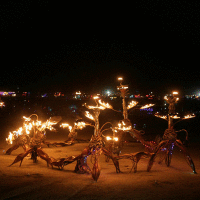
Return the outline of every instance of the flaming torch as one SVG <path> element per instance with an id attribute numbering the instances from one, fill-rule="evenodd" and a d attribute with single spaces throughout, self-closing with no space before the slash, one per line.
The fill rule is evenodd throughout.
<path id="1" fill-rule="evenodd" d="M 164 159 L 162 157 L 161 161 L 164 160 L 165 158 L 165 162 L 168 167 L 170 166 L 171 161 L 174 147 L 177 146 L 183 153 L 187 161 L 187 162 L 192 169 L 194 174 L 196 174 L 195 166 L 190 156 L 187 152 L 187 150 L 185 146 L 180 139 L 177 138 L 177 133 L 180 132 L 184 131 L 186 134 L 185 143 L 188 139 L 188 132 L 184 129 L 175 132 L 174 125 L 177 123 L 183 120 L 195 117 L 195 115 L 187 115 L 185 116 L 180 120 L 175 123 L 173 123 L 174 118 L 175 119 L 181 119 L 175 111 L 175 103 L 180 99 L 174 95 L 178 95 L 178 92 L 173 92 L 173 95 L 169 97 L 164 97 L 165 100 L 169 103 L 168 112 L 168 117 L 163 115 L 163 116 L 158 113 L 155 114 L 155 116 L 164 119 L 168 121 L 168 129 L 166 129 L 162 138 L 163 138 L 157 146 L 149 161 L 147 169 L 147 171 L 150 171 L 152 167 L 156 157 L 158 153 L 164 149 L 165 155 Z"/>
<path id="2" fill-rule="evenodd" d="M 89 150 L 91 153 L 93 161 L 92 176 L 95 181 L 97 181 L 99 177 L 100 173 L 99 156 L 101 155 L 103 146 L 102 135 L 102 129 L 108 122 L 104 124 L 100 129 L 99 124 L 99 119 L 100 111 L 108 108 L 111 109 L 112 109 L 112 105 L 111 107 L 108 103 L 105 103 L 100 100 L 97 101 L 98 97 L 94 97 L 95 103 L 96 101 L 96 106 L 92 106 L 85 104 L 85 107 L 91 110 L 93 110 L 93 114 L 90 114 L 87 110 L 86 113 L 86 117 L 94 121 L 94 134 L 91 139 L 89 145 Z"/>

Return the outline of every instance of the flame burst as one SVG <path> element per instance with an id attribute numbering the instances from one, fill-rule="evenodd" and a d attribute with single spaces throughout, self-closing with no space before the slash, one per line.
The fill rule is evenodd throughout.
<path id="1" fill-rule="evenodd" d="M 138 102 L 134 101 L 132 101 L 132 103 L 131 101 L 127 107 L 127 109 L 131 109 L 132 108 L 138 104 Z"/>
<path id="2" fill-rule="evenodd" d="M 60 125 L 60 127 L 67 128 L 69 128 L 70 133 L 72 130 L 72 126 L 68 125 L 70 124 L 64 123 Z"/>
<path id="3" fill-rule="evenodd" d="M 169 116 L 174 119 L 178 119 L 181 118 L 177 115 L 173 115 L 175 116 Z"/>
<path id="4" fill-rule="evenodd" d="M 154 106 L 156 104 L 148 104 L 143 106 L 139 109 L 144 109 Z"/>
<path id="5" fill-rule="evenodd" d="M 182 119 L 187 119 L 197 117 L 193 114 L 191 115 L 189 114 L 183 117 L 185 118 Z"/>
<path id="6" fill-rule="evenodd" d="M 99 109 L 104 110 L 106 108 L 102 106 L 88 106 L 88 109 Z"/>
<path id="7" fill-rule="evenodd" d="M 92 120 L 94 120 L 94 117 L 88 112 L 90 111 L 85 111 L 86 114 L 85 115 L 86 117 Z"/>
<path id="8" fill-rule="evenodd" d="M 15 134 L 14 134 L 10 132 L 9 133 L 8 138 L 6 138 L 6 141 L 10 144 L 14 143 L 13 142 L 14 139 L 15 141 Z"/>
<path id="9" fill-rule="evenodd" d="M 118 125 L 117 129 L 119 130 L 128 131 L 126 130 L 131 130 L 132 128 L 132 126 L 131 125 L 127 125 L 123 120 L 120 124 L 119 122 Z"/>
<path id="10" fill-rule="evenodd" d="M 59 126 L 64 128 L 69 127 L 69 124 L 65 123 L 63 123 Z"/>
<path id="11" fill-rule="evenodd" d="M 161 115 L 155 114 L 155 116 L 161 118 L 161 119 L 165 119 L 166 120 L 167 119 L 167 115 Z"/>
<path id="12" fill-rule="evenodd" d="M 81 129 L 85 128 L 86 124 L 85 122 L 77 122 L 79 123 L 75 123 L 75 125 L 77 129 Z"/>
<path id="13" fill-rule="evenodd" d="M 9 134 L 6 140 L 9 144 L 13 144 L 13 141 L 20 137 L 21 135 L 25 135 L 29 137 L 30 137 L 30 134 L 33 129 L 37 130 L 45 134 L 45 129 L 53 130 L 55 129 L 51 126 L 57 124 L 57 122 L 51 122 L 50 119 L 43 123 L 42 122 L 37 120 L 38 121 L 32 121 L 30 117 L 26 118 L 28 117 L 23 116 L 24 121 L 23 126 L 18 129 L 17 131 L 9 132 Z"/>
<path id="14" fill-rule="evenodd" d="M 113 137 L 107 136 L 106 139 L 107 141 L 111 141 L 112 140 L 117 142 L 119 140 L 118 137 Z"/>
<path id="15" fill-rule="evenodd" d="M 98 101 L 100 105 L 106 108 L 111 109 L 113 108 L 110 104 L 102 102 L 100 99 L 99 101 Z"/>
<path id="16" fill-rule="evenodd" d="M 83 129 L 87 124 L 84 122 L 80 122 L 76 123 L 75 121 L 74 126 L 75 127 L 73 127 L 66 123 L 61 124 L 60 127 L 67 128 L 69 128 L 70 133 L 71 132 L 75 129 Z"/>

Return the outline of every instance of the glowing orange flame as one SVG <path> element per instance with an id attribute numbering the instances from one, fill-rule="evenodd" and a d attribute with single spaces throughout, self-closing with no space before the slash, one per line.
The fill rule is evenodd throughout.
<path id="1" fill-rule="evenodd" d="M 178 119 L 181 118 L 177 115 L 173 115 L 175 116 L 169 116 L 174 119 Z"/>
<path id="2" fill-rule="evenodd" d="M 65 123 L 63 123 L 59 126 L 64 128 L 69 127 L 69 124 Z"/>
<path id="3" fill-rule="evenodd" d="M 60 127 L 67 128 L 65 127 L 69 128 L 70 133 L 71 132 L 75 130 L 76 129 L 83 129 L 86 125 L 90 125 L 88 124 L 86 124 L 86 123 L 82 121 L 83 122 L 79 122 L 75 123 L 77 122 L 74 123 L 74 127 L 73 127 L 66 123 L 61 124 Z"/>
<path id="4" fill-rule="evenodd" d="M 189 114 L 183 117 L 185 118 L 182 119 L 187 119 L 197 117 L 193 114 L 191 115 Z"/>
<path id="5" fill-rule="evenodd" d="M 127 109 L 131 109 L 132 108 L 138 104 L 138 102 L 134 101 L 132 101 L 132 103 L 131 101 L 127 107 Z"/>
<path id="6" fill-rule="evenodd" d="M 129 125 L 127 126 L 124 122 L 123 120 L 122 123 L 118 123 L 118 127 L 117 128 L 118 130 L 122 130 L 126 131 L 127 130 L 131 130 L 132 128 L 133 127 Z"/>
<path id="7" fill-rule="evenodd" d="M 60 125 L 60 127 L 67 128 L 69 128 L 70 133 L 72 130 L 72 126 L 68 125 L 70 124 L 64 123 Z"/>
<path id="8" fill-rule="evenodd" d="M 163 119 L 167 119 L 167 115 L 158 115 L 156 114 L 155 116 L 160 118 Z"/>
<path id="9" fill-rule="evenodd" d="M 86 117 L 92 120 L 94 120 L 94 117 L 88 112 L 90 111 L 85 111 L 86 114 L 85 115 Z"/>
<path id="10" fill-rule="evenodd" d="M 6 141 L 11 144 L 12 144 L 15 139 L 16 139 L 21 135 L 25 135 L 30 136 L 30 133 L 34 126 L 35 129 L 40 131 L 44 133 L 42 134 L 45 134 L 45 129 L 53 130 L 54 128 L 51 126 L 57 124 L 57 122 L 51 122 L 50 119 L 43 123 L 40 121 L 31 121 L 31 119 L 30 117 L 28 118 L 24 116 L 23 117 L 25 121 L 23 124 L 23 127 L 21 127 L 16 131 L 10 132 L 8 136 L 8 138 L 6 138 Z"/>
<path id="11" fill-rule="evenodd" d="M 0 107 L 6 106 L 4 104 L 4 102 L 0 102 Z"/>
<path id="12" fill-rule="evenodd" d="M 108 141 L 112 140 L 117 142 L 118 141 L 118 137 L 113 137 L 113 138 L 109 136 L 107 136 L 106 139 Z"/>
<path id="13" fill-rule="evenodd" d="M 99 109 L 104 110 L 106 108 L 102 106 L 87 106 L 89 110 L 90 109 Z"/>
<path id="14" fill-rule="evenodd" d="M 83 129 L 86 125 L 86 123 L 84 122 L 77 122 L 79 123 L 75 123 L 76 128 L 79 129 Z"/>
<path id="15" fill-rule="evenodd" d="M 99 102 L 99 104 L 106 108 L 112 109 L 112 106 L 110 104 L 102 102 L 101 100 L 97 101 Z"/>
<path id="16" fill-rule="evenodd" d="M 144 109 L 154 106 L 156 104 L 148 104 L 143 106 L 139 109 Z"/>
<path id="17" fill-rule="evenodd" d="M 8 138 L 6 138 L 6 141 L 10 144 L 12 144 L 14 139 L 15 139 L 15 135 L 13 133 L 9 132 Z"/>

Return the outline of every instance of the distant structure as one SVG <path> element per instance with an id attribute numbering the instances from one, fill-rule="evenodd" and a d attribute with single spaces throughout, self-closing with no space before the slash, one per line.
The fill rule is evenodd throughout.
<path id="1" fill-rule="evenodd" d="M 4 91 L 0 91 L 0 96 L 6 96 L 4 97 L 9 96 L 16 96 L 16 94 L 17 93 L 13 92 L 8 91 L 10 92 Z"/>

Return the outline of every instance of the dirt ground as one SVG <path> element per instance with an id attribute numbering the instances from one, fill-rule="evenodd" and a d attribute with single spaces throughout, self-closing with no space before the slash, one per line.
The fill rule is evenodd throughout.
<path id="1" fill-rule="evenodd" d="M 155 199 L 200 199 L 200 158 L 199 153 L 200 148 L 198 143 L 190 144 L 188 149 L 193 160 L 198 174 L 193 174 L 191 169 L 187 164 L 181 152 L 175 147 L 171 165 L 168 168 L 163 161 L 162 165 L 155 162 L 150 172 L 146 172 L 148 160 L 148 158 L 141 159 L 138 165 L 138 169 L 137 173 L 130 172 L 133 163 L 129 160 L 120 160 L 120 168 L 123 173 L 116 173 L 114 165 L 111 161 L 105 163 L 105 156 L 101 155 L 100 160 L 101 174 L 97 182 L 93 181 L 91 174 L 78 174 L 74 173 L 75 163 L 65 166 L 63 170 L 56 168 L 52 169 L 51 167 L 48 168 L 45 161 L 39 158 L 37 163 L 33 163 L 30 157 L 26 157 L 23 162 L 21 167 L 19 167 L 19 162 L 8 168 L 18 154 L 24 152 L 21 147 L 14 151 L 13 151 L 11 155 L 5 155 L 5 151 L 10 147 L 5 141 L 1 141 L 0 150 L 0 199 Z M 57 158 L 80 154 L 84 147 L 87 146 L 87 143 L 77 143 L 72 146 L 60 147 L 44 147 L 43 150 L 50 156 Z M 121 153 L 132 153 L 140 151 L 144 151 L 144 147 L 140 143 L 132 142 L 126 145 Z M 90 156 L 88 159 L 88 165 L 92 167 Z M 67 138 L 63 137 L 63 141 Z"/>

